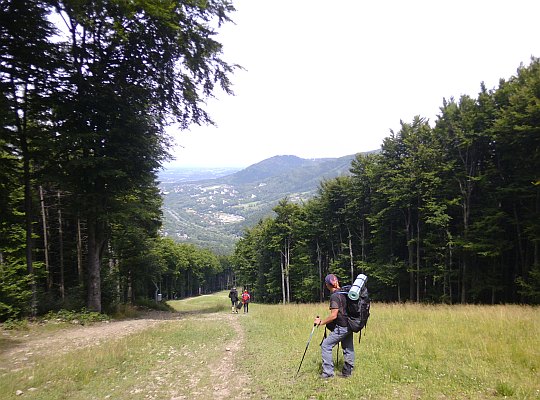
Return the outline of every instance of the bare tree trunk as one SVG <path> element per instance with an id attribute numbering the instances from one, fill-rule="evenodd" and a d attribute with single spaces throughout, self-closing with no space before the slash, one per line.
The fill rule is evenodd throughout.
<path id="1" fill-rule="evenodd" d="M 450 304 L 453 304 L 453 299 L 452 278 L 452 274 L 453 256 L 453 252 L 451 240 L 451 235 L 449 231 L 447 229 L 447 237 L 449 241 L 448 244 L 448 269 L 447 276 L 448 284 L 447 282 L 448 288 L 448 295 Z"/>
<path id="2" fill-rule="evenodd" d="M 287 303 L 290 303 L 290 242 L 291 241 L 287 240 L 286 245 L 286 262 L 285 266 L 286 280 Z"/>
<path id="3" fill-rule="evenodd" d="M 120 297 L 120 280 L 118 274 L 118 262 L 116 258 L 114 256 L 110 243 L 108 245 L 108 252 L 110 256 L 109 259 L 109 268 L 111 277 L 114 277 L 116 283 L 115 287 L 116 285 L 115 301 L 119 303 Z"/>
<path id="4" fill-rule="evenodd" d="M 129 269 L 127 279 L 127 300 L 128 304 L 133 304 L 133 300 L 132 283 L 132 273 L 131 269 Z"/>
<path id="5" fill-rule="evenodd" d="M 539 245 L 540 241 L 538 240 L 534 240 L 533 243 L 534 247 L 533 260 L 533 265 L 536 266 L 540 265 L 540 256 Z M 536 215 L 540 215 L 540 190 L 536 190 L 536 203 L 535 201 L 536 208 L 535 206 Z"/>
<path id="6" fill-rule="evenodd" d="M 83 263 L 82 248 L 83 250 L 82 240 L 81 225 L 80 218 L 77 218 L 77 263 L 78 279 L 79 285 L 83 285 L 84 281 L 83 268 Z"/>
<path id="7" fill-rule="evenodd" d="M 285 281 L 285 271 L 284 262 L 285 256 L 283 252 L 281 252 L 280 263 L 281 269 L 281 273 L 282 293 L 282 300 L 283 304 L 286 304 L 286 300 Z"/>
<path id="8" fill-rule="evenodd" d="M 37 313 L 37 285 L 33 265 L 33 242 L 32 235 L 33 231 L 32 226 L 32 204 L 30 182 L 29 163 L 26 157 L 24 163 L 25 199 L 25 220 L 26 242 L 26 255 L 27 271 L 31 280 L 31 290 L 32 294 L 30 308 L 31 317 L 35 317 Z"/>
<path id="9" fill-rule="evenodd" d="M 88 264 L 87 283 L 87 307 L 89 311 L 101 312 L 101 284 L 100 267 L 102 242 L 100 229 L 97 221 L 90 219 L 87 221 L 88 241 Z"/>
<path id="10" fill-rule="evenodd" d="M 34 317 L 37 312 L 37 288 L 36 279 L 33 266 L 33 226 L 32 228 L 33 216 L 30 163 L 30 156 L 28 146 L 28 139 L 26 133 L 27 122 L 25 109 L 18 109 L 15 113 L 15 119 L 23 164 L 24 200 L 25 226 L 25 242 L 26 246 L 25 251 L 27 271 L 31 281 L 30 285 L 32 294 L 30 306 L 31 317 Z M 17 99 L 21 96 L 12 76 L 11 81 L 11 86 L 13 98 Z M 27 87 L 26 83 L 22 89 L 22 95 L 21 104 L 27 104 Z"/>
<path id="11" fill-rule="evenodd" d="M 409 281 L 409 297 L 411 301 L 414 301 L 415 293 L 415 281 L 414 283 L 415 278 L 413 265 L 414 255 L 413 256 L 414 251 L 413 247 L 412 240 L 413 235 L 411 231 L 411 211 L 409 207 L 405 214 L 405 218 L 406 238 L 408 254 Z"/>
<path id="12" fill-rule="evenodd" d="M 417 272 L 416 287 L 416 301 L 419 302 L 420 298 L 420 222 L 418 217 L 417 224 L 417 233 L 416 254 L 416 267 Z"/>
<path id="13" fill-rule="evenodd" d="M 66 300 L 65 299 L 65 290 L 64 269 L 64 255 L 63 232 L 63 228 L 62 226 L 63 222 L 61 208 L 61 196 L 60 191 L 57 192 L 58 198 L 58 212 L 59 234 L 59 252 L 60 274 L 60 290 L 62 301 Z"/>
<path id="14" fill-rule="evenodd" d="M 53 282 L 50 269 L 49 253 L 48 232 L 47 220 L 47 216 L 44 197 L 43 187 L 40 184 L 39 189 L 40 203 L 41 207 L 42 221 L 43 234 L 44 250 L 44 255 L 45 267 L 47 283 L 47 290 L 51 292 L 52 286 L 52 282 Z"/>

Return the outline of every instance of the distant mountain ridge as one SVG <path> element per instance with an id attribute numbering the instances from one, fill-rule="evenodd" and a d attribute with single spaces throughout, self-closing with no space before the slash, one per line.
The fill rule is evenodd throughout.
<path id="1" fill-rule="evenodd" d="M 163 209 L 164 218 L 163 233 L 180 241 L 184 241 L 210 248 L 218 253 L 227 254 L 234 250 L 234 245 L 246 228 L 254 226 L 260 219 L 273 214 L 272 208 L 282 199 L 286 197 L 295 202 L 304 201 L 315 196 L 322 181 L 349 174 L 351 163 L 356 154 L 337 158 L 305 159 L 290 155 L 281 155 L 272 157 L 230 174 L 209 179 L 187 181 L 184 175 L 201 176 L 185 170 L 183 175 L 177 172 L 176 179 L 174 171 L 163 171 L 167 179 L 163 179 L 160 185 L 164 200 Z M 213 173 L 209 168 L 207 172 L 212 177 Z"/>
<path id="2" fill-rule="evenodd" d="M 305 159 L 291 155 L 278 155 L 259 162 L 231 175 L 229 180 L 235 183 L 248 183 L 262 180 L 290 172 L 292 169 L 304 167 L 311 165 L 318 162 L 312 159 Z"/>
<path id="3" fill-rule="evenodd" d="M 238 184 L 245 184 L 262 181 L 273 178 L 281 177 L 285 180 L 292 173 L 295 175 L 300 175 L 304 178 L 308 177 L 312 180 L 330 175 L 339 174 L 348 171 L 351 161 L 356 156 L 352 155 L 336 158 L 304 159 L 296 156 L 288 155 L 279 155 L 264 160 L 223 178 L 228 182 Z"/>

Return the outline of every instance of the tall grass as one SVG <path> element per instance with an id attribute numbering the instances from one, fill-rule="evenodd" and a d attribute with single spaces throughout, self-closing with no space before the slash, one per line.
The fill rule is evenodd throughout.
<path id="1" fill-rule="evenodd" d="M 235 315 L 231 322 L 240 325 L 244 333 L 243 347 L 236 355 L 231 366 L 249 376 L 249 383 L 241 397 L 253 399 L 471 399 L 540 399 L 540 313 L 538 308 L 523 306 L 433 306 L 386 304 L 374 304 L 370 321 L 360 344 L 355 333 L 356 366 L 351 379 L 320 380 L 320 343 L 325 329 L 317 328 L 309 345 L 300 373 L 296 374 L 310 334 L 314 317 L 328 315 L 327 304 L 295 305 L 264 305 L 252 303 L 248 314 Z M 212 399 L 212 372 L 208 369 L 223 359 L 224 347 L 236 339 L 227 314 L 231 311 L 225 293 L 168 303 L 180 313 L 182 319 L 165 321 L 157 327 L 105 342 L 91 348 L 80 348 L 66 354 L 35 355 L 32 366 L 16 371 L 5 370 L 0 373 L 0 398 L 5 399 L 23 398 L 28 399 Z M 341 367 L 343 358 L 340 353 L 336 372 Z M 23 390 L 23 396 L 16 396 L 16 390 Z"/>
<path id="2" fill-rule="evenodd" d="M 319 378 L 321 365 L 319 344 L 323 336 L 324 328 L 316 329 L 298 377 L 294 378 L 309 337 L 314 316 L 327 314 L 326 305 L 253 306 L 249 319 L 242 320 L 248 335 L 246 354 L 248 359 L 264 361 L 255 362 L 249 367 L 253 377 L 254 391 L 265 397 L 275 399 L 334 399 L 338 392 L 340 398 L 354 399 L 363 398 L 370 399 L 407 398 L 430 399 L 482 399 L 496 396 L 529 399 L 540 399 L 540 314 L 538 308 L 519 306 L 435 306 L 384 304 L 375 304 L 372 308 L 372 315 L 360 344 L 355 333 L 356 366 L 352 378 L 345 380 L 340 378 L 324 381 Z M 343 357 L 340 353 L 337 371 L 342 364 Z"/>

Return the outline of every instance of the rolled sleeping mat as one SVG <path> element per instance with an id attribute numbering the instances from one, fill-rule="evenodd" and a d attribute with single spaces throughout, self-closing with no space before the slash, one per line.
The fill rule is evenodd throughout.
<path id="1" fill-rule="evenodd" d="M 348 293 L 348 297 L 352 300 L 357 300 L 360 298 L 361 292 L 367 280 L 367 276 L 363 274 L 359 274 L 351 287 L 351 288 Z"/>

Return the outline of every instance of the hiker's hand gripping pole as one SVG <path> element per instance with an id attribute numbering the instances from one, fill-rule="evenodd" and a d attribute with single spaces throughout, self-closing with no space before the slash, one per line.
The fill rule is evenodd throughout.
<path id="1" fill-rule="evenodd" d="M 302 359 L 297 371 L 296 376 L 297 376 L 299 372 L 305 356 L 309 345 L 313 335 L 315 328 L 319 326 L 318 324 L 314 323 L 308 340 L 306 346 Z M 316 318 L 319 318 L 318 314 Z"/>

